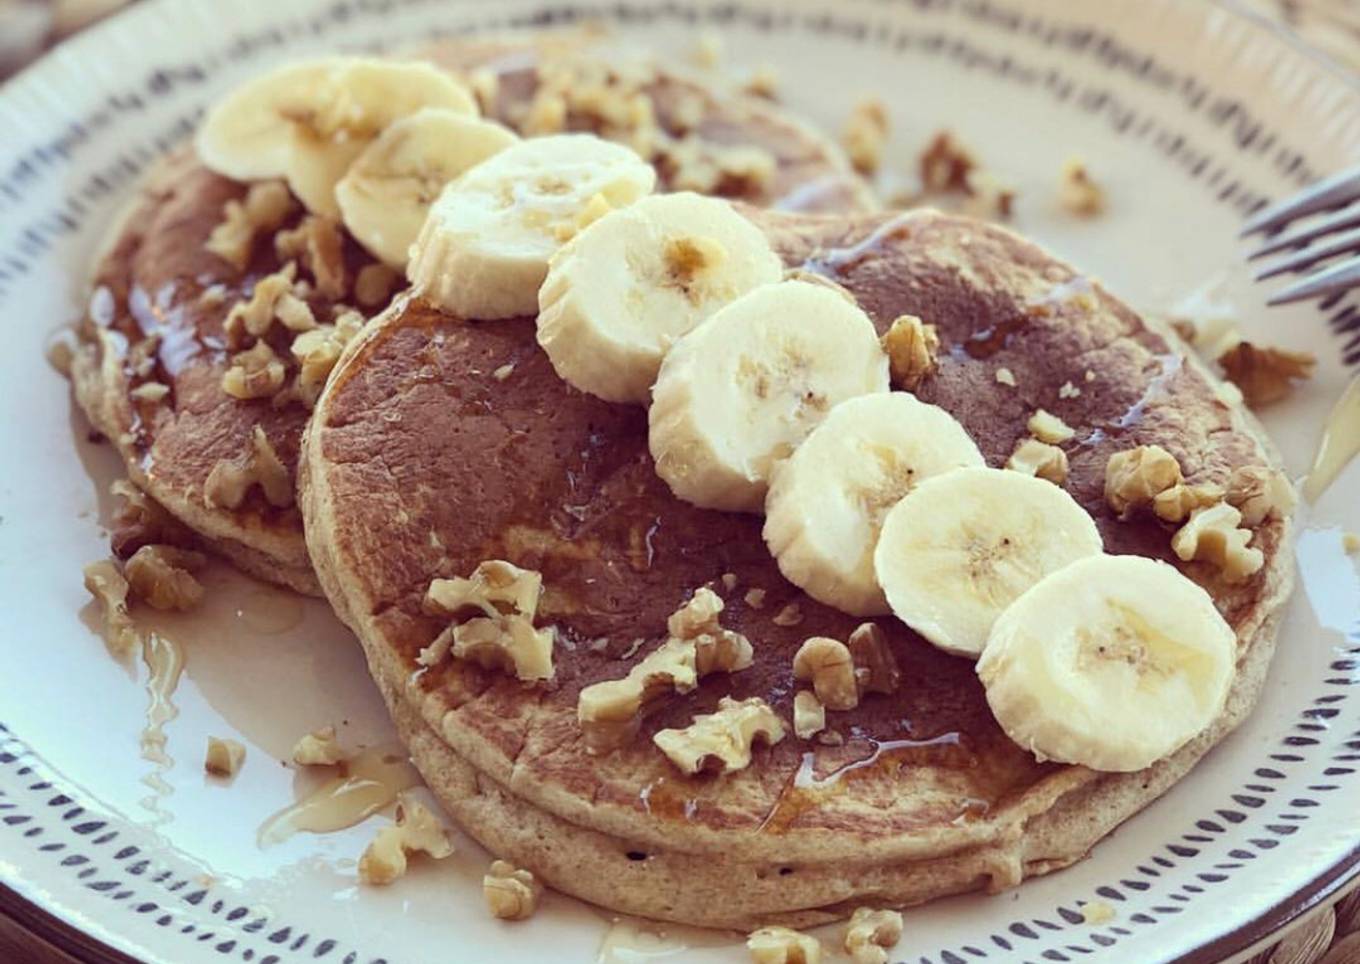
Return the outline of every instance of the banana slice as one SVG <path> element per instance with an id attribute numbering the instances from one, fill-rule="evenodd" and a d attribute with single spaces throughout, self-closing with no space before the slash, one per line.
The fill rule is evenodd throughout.
<path id="1" fill-rule="evenodd" d="M 649 446 L 658 472 L 678 497 L 702 507 L 757 513 L 763 504 L 771 471 L 778 460 L 788 457 L 835 405 L 854 396 L 888 392 L 888 363 L 869 317 L 840 293 L 822 285 L 799 281 L 786 281 L 757 288 L 727 305 L 676 342 L 661 364 L 649 413 Z"/>
<path id="2" fill-rule="evenodd" d="M 985 465 L 982 455 L 961 424 L 946 411 L 901 391 L 857 397 L 838 404 L 774 473 L 766 500 L 763 536 L 784 577 L 818 600 L 855 616 L 881 615 L 891 612 L 874 571 L 874 551 L 885 514 L 917 484 L 933 476 L 956 468 Z"/>
<path id="3" fill-rule="evenodd" d="M 1139 771 L 1177 750 L 1211 723 L 1222 711 L 1235 673 L 1237 638 L 1206 592 L 1170 565 L 1138 556 L 1101 556 L 1079 560 L 1049 575 L 1020 596 L 997 620 L 977 668 L 993 713 L 1009 737 L 1039 757 L 1109 771 Z"/>
<path id="4" fill-rule="evenodd" d="M 646 403 L 663 357 L 673 342 L 722 306 L 757 286 L 780 281 L 784 267 L 760 230 L 725 201 L 687 192 L 649 197 L 600 218 L 567 243 L 552 258 L 546 279 L 538 294 L 538 339 L 560 377 L 579 389 L 609 401 Z"/>
<path id="5" fill-rule="evenodd" d="M 587 134 L 564 134 L 524 140 L 482 162 L 448 185 L 431 209 L 413 249 L 407 276 L 429 300 L 460 317 L 486 320 L 535 314 L 549 259 L 561 244 L 581 226 L 582 215 L 592 204 L 625 207 L 652 191 L 657 177 L 653 168 L 627 147 Z"/>
<path id="6" fill-rule="evenodd" d="M 393 123 L 356 158 L 334 189 L 346 229 L 371 252 L 389 265 L 404 269 L 409 253 L 432 204 L 445 185 L 480 162 L 519 141 L 518 136 L 504 126 L 443 108 L 424 108 Z"/>
<path id="7" fill-rule="evenodd" d="M 938 475 L 919 484 L 886 515 L 874 558 L 875 570 L 893 613 L 936 646 L 950 653 L 974 658 L 981 654 L 998 614 L 1044 576 L 1076 560 L 1102 552 L 1102 540 L 1092 519 L 1066 491 L 1042 479 L 1015 472 L 988 468 L 964 468 Z"/>
<path id="8" fill-rule="evenodd" d="M 452 76 L 427 63 L 390 61 L 344 56 L 286 66 L 246 83 L 211 110 L 196 139 L 197 153 L 207 166 L 238 181 L 285 176 L 293 192 L 315 213 L 340 217 L 333 187 L 366 146 L 394 121 L 429 105 L 472 116 L 478 112 L 474 96 Z"/>

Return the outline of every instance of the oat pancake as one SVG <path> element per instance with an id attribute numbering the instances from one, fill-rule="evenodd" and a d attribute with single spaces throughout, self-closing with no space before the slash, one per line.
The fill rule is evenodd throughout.
<path id="1" fill-rule="evenodd" d="M 307 555 L 297 506 L 274 506 L 253 488 L 237 509 L 208 504 L 203 493 L 208 474 L 222 461 L 243 460 L 251 450 L 256 427 L 261 429 L 287 472 L 295 471 L 300 433 L 310 413 L 300 403 L 277 405 L 269 398 L 239 400 L 222 391 L 221 380 L 229 358 L 222 325 L 233 304 L 249 297 L 258 281 L 283 264 L 270 243 L 258 243 L 250 264 L 240 271 L 204 248 L 228 201 L 244 197 L 247 187 L 204 169 L 184 150 L 157 169 L 122 222 L 97 270 L 89 312 L 80 327 L 81 343 L 71 370 L 78 400 L 96 427 L 117 445 L 132 479 L 210 545 L 250 573 L 309 593 L 319 592 Z M 811 209 L 857 211 L 872 207 L 871 198 L 836 146 L 768 102 L 752 97 L 727 95 L 702 82 L 658 70 L 649 75 L 645 91 L 660 129 L 724 151 L 743 144 L 773 161 L 766 178 L 716 176 L 711 192 L 763 204 L 786 202 Z M 571 70 L 601 70 L 600 62 L 578 34 L 558 39 L 455 43 L 425 53 L 451 68 L 498 77 L 487 113 L 523 130 L 539 83 L 537 66 L 551 56 L 555 65 L 569 52 Z M 372 259 L 346 234 L 343 251 L 350 280 Z M 658 153 L 662 184 L 682 183 L 695 172 Z M 314 293 L 308 300 L 318 318 L 327 319 L 335 302 L 354 303 L 348 296 L 326 298 Z M 141 399 L 132 392 L 146 381 L 170 386 L 164 399 Z M 588 112 L 575 110 L 564 121 L 573 129 L 600 125 Z M 275 330 L 268 339 L 282 357 L 288 356 L 288 334 Z M 292 228 L 302 215 L 299 211 L 283 228 Z M 136 369 L 145 355 L 150 368 Z M 623 138 L 626 131 L 600 131 Z"/>
<path id="2" fill-rule="evenodd" d="M 807 924 L 840 915 L 857 902 L 911 903 L 967 889 L 1004 887 L 1077 860 L 1103 835 L 1178 779 L 1251 708 L 1270 659 L 1276 611 L 1290 589 L 1286 521 L 1268 521 L 1255 532 L 1267 564 L 1251 581 L 1229 586 L 1202 564 L 1180 567 L 1208 589 L 1240 639 L 1239 675 L 1227 709 L 1214 726 L 1170 758 L 1139 774 L 1107 774 L 1037 761 L 1005 737 L 991 716 L 971 662 L 943 654 L 890 617 L 879 620 L 904 674 L 898 693 L 866 696 L 857 709 L 829 717 L 843 746 L 788 740 L 756 751 L 751 767 L 726 777 L 682 777 L 651 743 L 651 734 L 713 710 L 720 696 L 763 697 L 786 721 L 792 715 L 792 654 L 809 635 L 845 638 L 861 620 L 820 605 L 783 581 L 761 538 L 758 517 L 704 510 L 675 499 L 653 470 L 643 409 L 604 403 L 559 381 L 535 342 L 532 318 L 478 324 L 454 318 L 408 296 L 365 328 L 333 377 L 304 441 L 302 500 L 312 558 L 331 603 L 364 643 L 370 666 L 427 779 L 467 830 L 564 890 L 615 908 L 673 920 L 738 927 L 774 919 Z M 940 369 L 917 393 L 958 417 L 992 466 L 1002 466 L 1039 406 L 1076 428 L 1066 488 L 1096 521 L 1108 551 L 1172 560 L 1169 529 L 1152 519 L 1119 520 L 1104 503 L 1104 466 L 1111 453 L 1140 444 L 1160 444 L 1177 456 L 1190 481 L 1224 483 L 1233 467 L 1274 464 L 1274 457 L 1251 416 L 1221 396 L 1214 378 L 1173 338 L 1031 243 L 1001 228 L 933 212 L 845 217 L 778 214 L 745 209 L 789 264 L 829 275 L 849 289 L 881 330 L 908 311 L 939 326 Z M 756 652 L 751 669 L 706 679 L 690 694 L 668 696 L 628 747 L 602 758 L 587 755 L 574 711 L 583 686 L 621 675 L 666 637 L 666 617 L 699 586 L 710 586 L 726 600 L 722 625 L 749 636 Z M 535 688 L 479 666 L 452 662 L 421 671 L 414 658 L 448 622 L 425 614 L 420 603 L 432 578 L 463 575 L 493 557 L 543 573 L 539 623 L 557 627 L 556 682 Z M 766 592 L 759 607 L 744 597 L 752 587 Z M 1014 373 L 1014 387 L 996 381 L 1002 366 Z M 792 603 L 799 620 L 773 618 Z M 504 381 L 488 373 L 512 365 Z"/>

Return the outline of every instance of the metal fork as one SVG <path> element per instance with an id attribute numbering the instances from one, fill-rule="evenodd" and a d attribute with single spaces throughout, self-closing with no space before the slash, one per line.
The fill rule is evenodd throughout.
<path id="1" fill-rule="evenodd" d="M 1253 260 L 1282 252 L 1289 252 L 1265 266 L 1255 277 L 1260 280 L 1301 271 L 1346 254 L 1356 255 L 1320 267 L 1278 291 L 1267 300 L 1269 305 L 1279 305 L 1331 294 L 1360 285 L 1360 205 L 1350 205 L 1360 199 L 1360 166 L 1339 173 L 1314 184 L 1295 195 L 1264 209 L 1248 220 L 1240 235 L 1244 237 L 1260 232 L 1268 232 L 1265 243 L 1248 257 Z M 1293 221 L 1325 212 L 1325 214 L 1287 232 L 1282 230 Z"/>

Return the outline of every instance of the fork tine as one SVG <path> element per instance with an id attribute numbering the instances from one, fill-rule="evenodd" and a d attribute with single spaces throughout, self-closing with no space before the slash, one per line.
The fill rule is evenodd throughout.
<path id="1" fill-rule="evenodd" d="M 1268 305 L 1275 306 L 1307 299 L 1360 285 L 1360 257 L 1355 257 L 1344 261 L 1309 275 L 1277 292 L 1267 300 Z"/>
<path id="2" fill-rule="evenodd" d="M 1297 194 L 1263 210 L 1248 220 L 1239 234 L 1243 236 L 1281 226 L 1299 217 L 1352 201 L 1360 196 L 1360 168 L 1351 168 L 1311 185 Z"/>
<path id="3" fill-rule="evenodd" d="M 1360 249 L 1360 230 L 1351 230 L 1327 239 L 1318 244 L 1303 249 L 1274 262 L 1256 275 L 1258 281 L 1299 270 L 1331 257 Z"/>
<path id="4" fill-rule="evenodd" d="M 1283 233 L 1273 238 L 1269 238 L 1267 242 L 1248 256 L 1249 260 L 1253 260 L 1312 241 L 1316 238 L 1360 225 L 1360 208 L 1347 208 L 1288 233 Z"/>

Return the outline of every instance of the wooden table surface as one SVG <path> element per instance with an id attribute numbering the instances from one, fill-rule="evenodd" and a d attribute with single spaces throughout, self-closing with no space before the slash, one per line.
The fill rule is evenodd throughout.
<path id="1" fill-rule="evenodd" d="M 1282 25 L 1320 52 L 1349 68 L 1360 70 L 1360 0 L 1231 0 L 1236 6 Z M 1320 909 L 1278 946 L 1259 954 L 1250 964 L 1360 964 L 1360 889 L 1334 906 Z M 79 964 L 76 960 L 0 913 L 0 961 L 4 964 Z"/>

